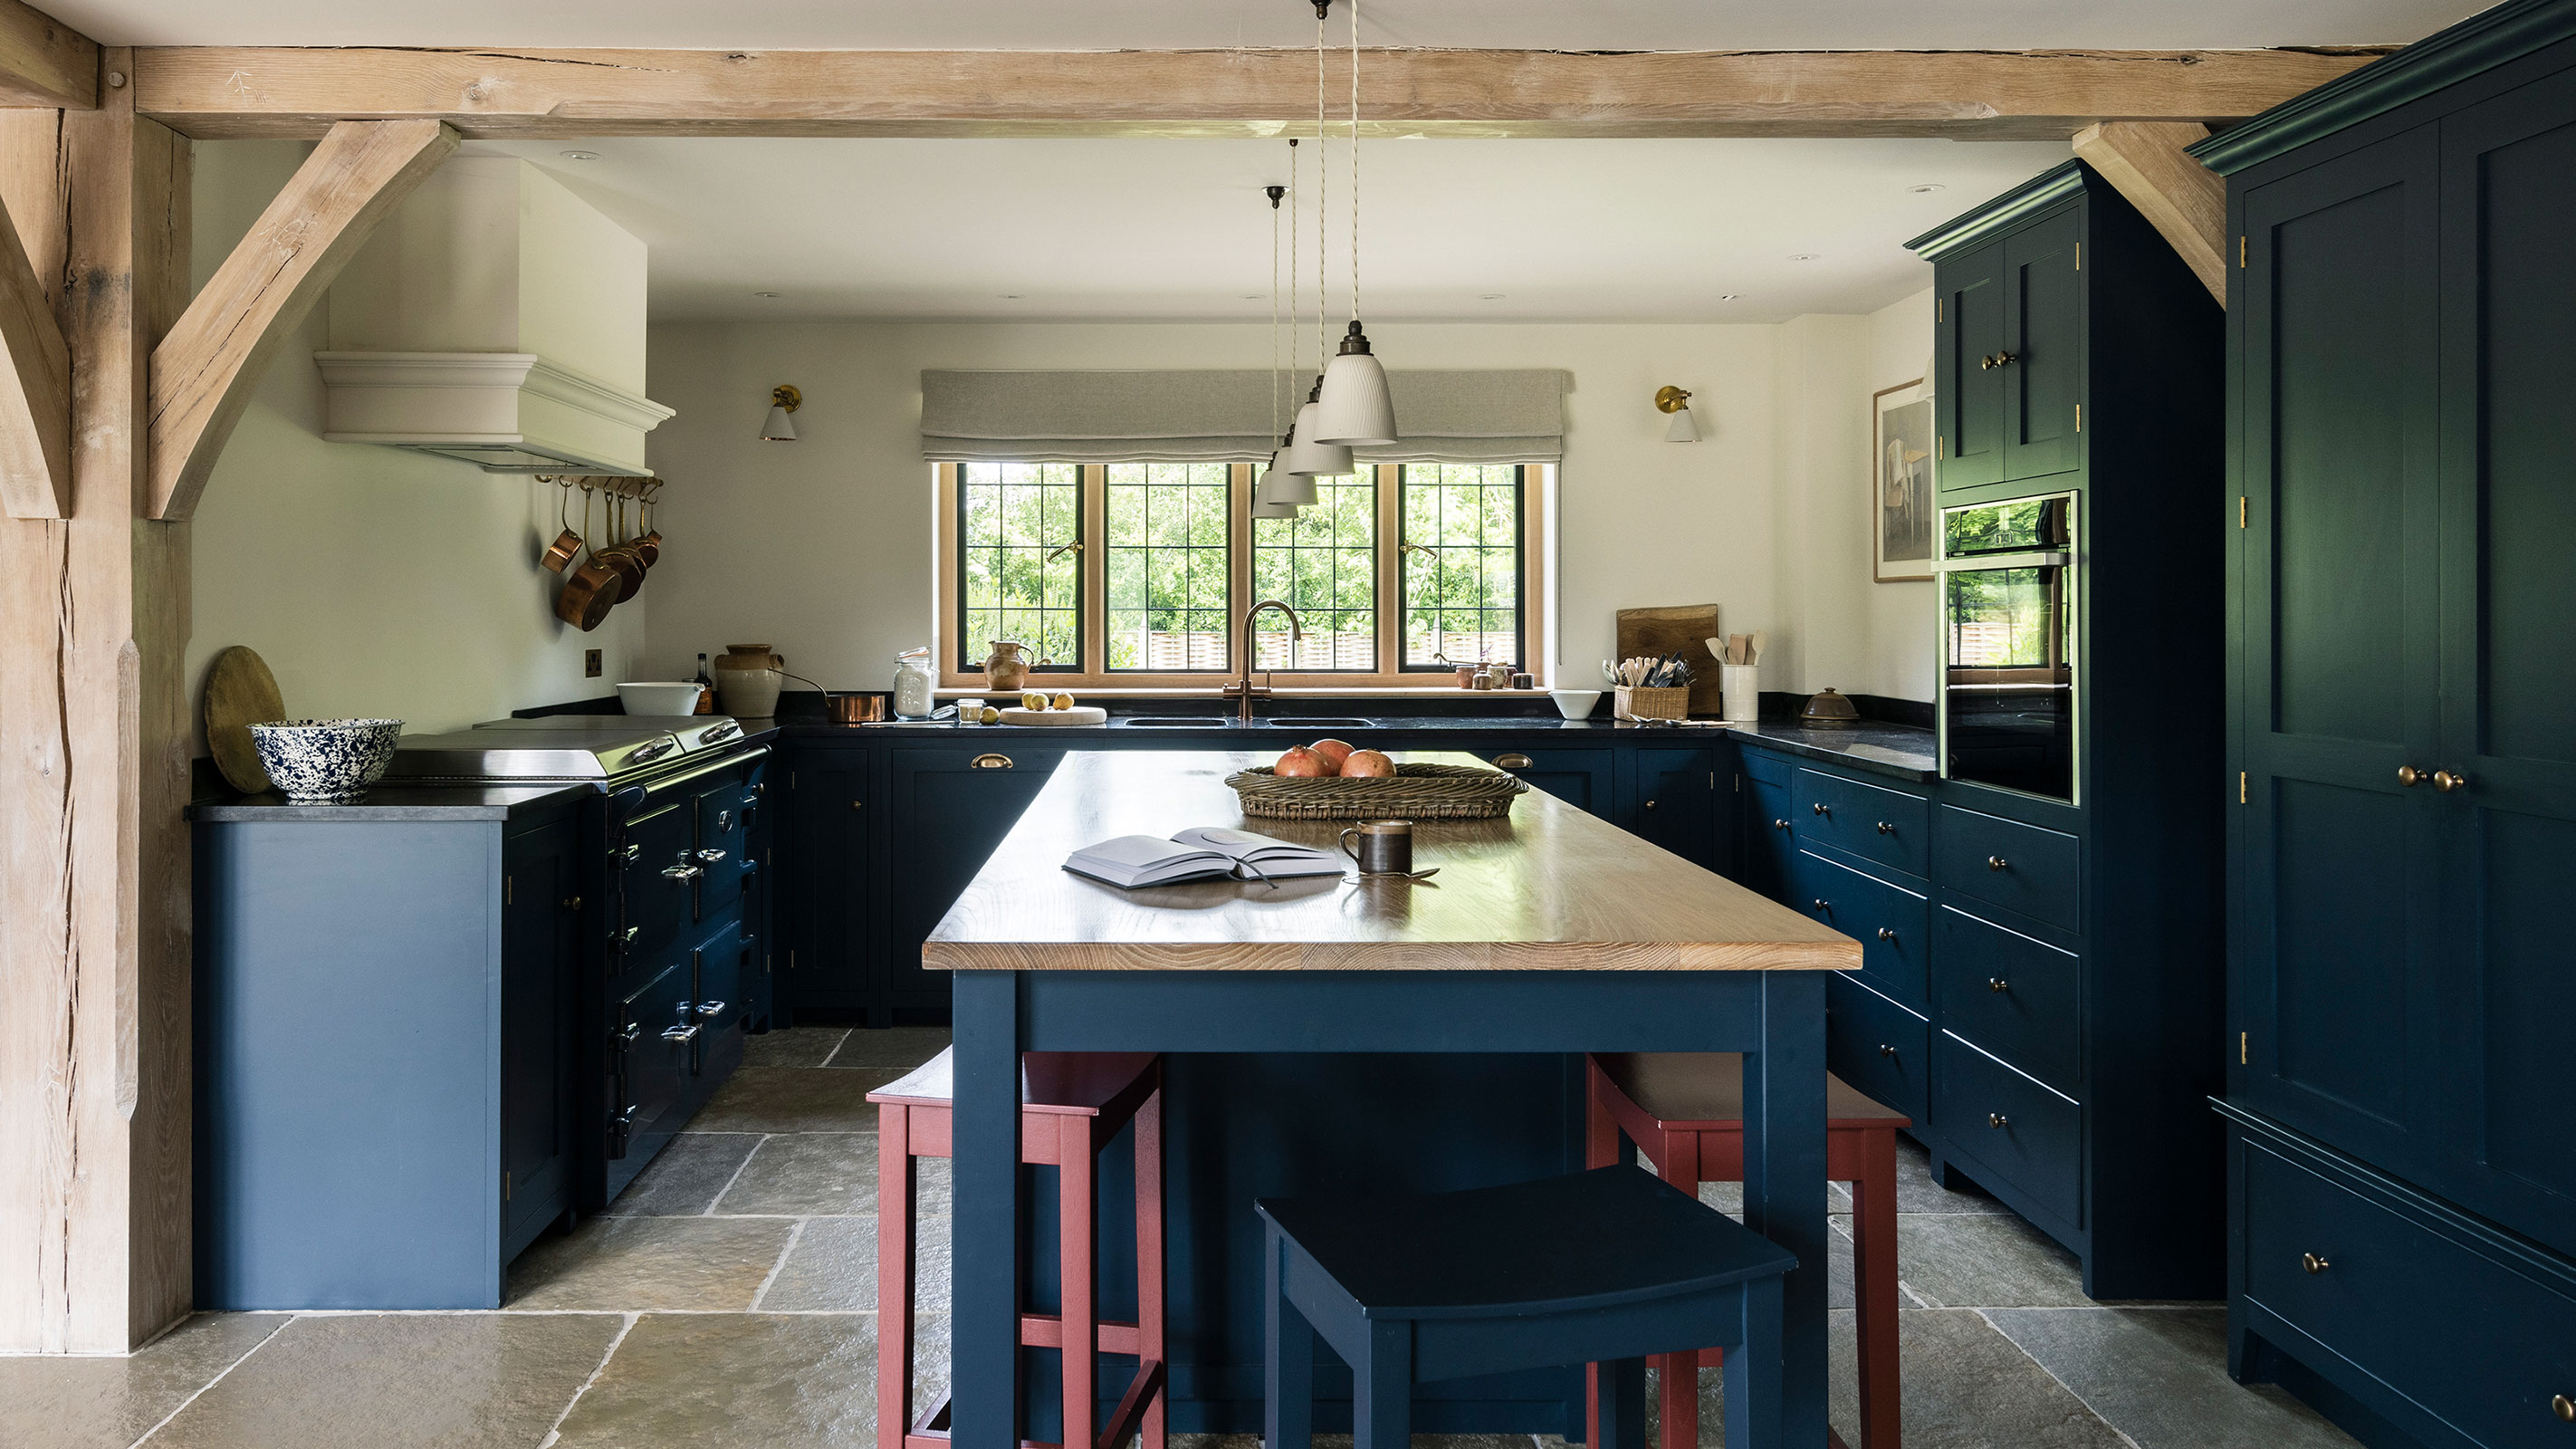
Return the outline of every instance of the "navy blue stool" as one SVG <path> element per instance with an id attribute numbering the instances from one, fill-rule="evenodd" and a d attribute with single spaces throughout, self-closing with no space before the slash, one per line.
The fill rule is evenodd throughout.
<path id="1" fill-rule="evenodd" d="M 1531 1368 L 1599 1362 L 1603 1370 L 1600 1449 L 1642 1449 L 1644 1355 L 1724 1347 L 1729 1449 L 1770 1449 L 1780 1443 L 1782 1276 L 1797 1265 L 1794 1255 L 1643 1170 L 1618 1165 L 1534 1182 L 1451 1193 L 1368 1199 L 1266 1199 L 1255 1204 L 1265 1220 L 1266 1449 L 1310 1449 L 1315 1336 L 1320 1336 L 1353 1369 L 1355 1449 L 1406 1449 L 1414 1383 Z"/>

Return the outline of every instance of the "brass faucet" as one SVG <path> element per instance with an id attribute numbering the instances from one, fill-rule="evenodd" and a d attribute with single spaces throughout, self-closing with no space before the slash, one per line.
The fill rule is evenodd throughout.
<path id="1" fill-rule="evenodd" d="M 1257 692 L 1251 680 L 1256 645 L 1253 630 L 1253 621 L 1263 610 L 1276 609 L 1287 616 L 1292 632 L 1292 643 L 1303 639 L 1302 622 L 1294 608 L 1276 599 L 1258 602 L 1246 611 L 1243 622 L 1244 664 L 1242 677 L 1224 687 L 1223 696 L 1240 699 L 1238 721 L 1248 726 L 1252 720 L 1252 703 Z M 1270 686 L 1265 682 L 1257 691 L 1261 695 L 1270 694 Z"/>

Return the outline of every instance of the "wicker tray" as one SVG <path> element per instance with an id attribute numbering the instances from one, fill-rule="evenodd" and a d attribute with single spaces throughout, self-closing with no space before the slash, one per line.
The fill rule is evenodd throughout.
<path id="1" fill-rule="evenodd" d="M 1279 777 L 1267 766 L 1230 775 L 1225 783 L 1237 792 L 1244 813 L 1253 818 L 1323 820 L 1399 819 L 1480 819 L 1507 816 L 1514 799 L 1530 787 L 1514 776 L 1493 769 L 1422 763 L 1401 763 L 1392 777 Z"/>

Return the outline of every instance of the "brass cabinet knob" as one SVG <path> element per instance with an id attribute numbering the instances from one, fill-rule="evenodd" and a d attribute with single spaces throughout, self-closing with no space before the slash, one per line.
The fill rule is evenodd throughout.
<path id="1" fill-rule="evenodd" d="M 2411 765 L 2405 765 L 2398 768 L 2397 777 L 2401 787 L 2411 788 L 2429 778 L 2429 774 Z"/>
<path id="2" fill-rule="evenodd" d="M 564 898 L 560 903 L 562 909 L 576 912 L 580 910 L 584 899 L 578 895 L 573 895 Z"/>
<path id="3" fill-rule="evenodd" d="M 997 753 L 987 753 L 976 756 L 970 763 L 973 769 L 1007 769 L 1014 768 L 1014 763 L 1008 756 Z"/>
<path id="4" fill-rule="evenodd" d="M 863 809 L 863 801 L 855 799 L 849 802 L 850 807 L 854 812 Z"/>
<path id="5" fill-rule="evenodd" d="M 2572 1400 L 2568 1395 L 2561 1393 L 2552 1396 L 2551 1408 L 2555 1416 L 2563 1422 L 2576 1423 L 2576 1400 Z"/>
<path id="6" fill-rule="evenodd" d="M 2301 1254 L 2301 1262 L 2305 1271 L 2312 1275 L 2324 1273 L 2330 1266 L 2328 1260 L 2312 1252 Z"/>
<path id="7" fill-rule="evenodd" d="M 1824 898 L 1815 898 L 1812 903 L 1813 909 L 1820 913 L 1830 914 L 1832 910 L 1831 902 Z"/>
<path id="8" fill-rule="evenodd" d="M 2009 983 L 2007 979 L 1998 977 L 1989 977 L 1987 983 L 1991 992 L 1996 993 L 2007 992 Z"/>
<path id="9" fill-rule="evenodd" d="M 2005 871 L 2008 867 L 2009 863 L 2005 858 L 1998 856 L 1989 856 L 1985 862 L 1990 871 Z"/>
<path id="10" fill-rule="evenodd" d="M 1831 813 L 1830 807 L 1826 803 L 1817 802 L 1811 805 L 1812 814 L 1822 817 L 1829 817 Z"/>
<path id="11" fill-rule="evenodd" d="M 1989 1113 L 1989 1124 L 1991 1128 L 1998 1129 L 2005 1128 L 2008 1124 L 2008 1119 L 2005 1115 L 1997 1113 Z"/>
<path id="12" fill-rule="evenodd" d="M 1995 356 L 1995 365 L 2000 368 L 2018 360 L 2017 355 L 2007 351 L 1999 351 Z"/>
<path id="13" fill-rule="evenodd" d="M 1896 828 L 1892 822 L 1884 821 L 1877 821 L 1876 826 L 1877 833 L 1884 835 L 1892 835 L 1896 832 Z"/>
<path id="14" fill-rule="evenodd" d="M 1897 933 L 1891 928 L 1882 927 L 1877 930 L 1877 938 L 1893 945 L 1897 940 Z"/>
<path id="15" fill-rule="evenodd" d="M 1649 799 L 1643 802 L 1643 810 L 1651 811 L 1657 808 L 1657 801 L 1653 799 Z"/>
<path id="16" fill-rule="evenodd" d="M 1899 1054 L 1898 1049 L 1892 1045 L 1881 1043 L 1878 1048 L 1880 1055 L 1886 1058 L 1896 1058 Z"/>
<path id="17" fill-rule="evenodd" d="M 1791 822 L 1783 817 L 1773 820 L 1772 825 L 1777 829 L 1785 831 L 1792 829 Z"/>
<path id="18" fill-rule="evenodd" d="M 1521 770 L 1531 768 L 1534 762 L 1530 756 L 1522 753 L 1506 753 L 1496 757 L 1494 763 L 1499 767 L 1506 770 Z"/>
<path id="19" fill-rule="evenodd" d="M 2432 777 L 2437 790 L 2446 793 L 2452 792 L 2466 787 L 2470 783 L 2469 776 L 2447 770 L 2437 770 Z"/>

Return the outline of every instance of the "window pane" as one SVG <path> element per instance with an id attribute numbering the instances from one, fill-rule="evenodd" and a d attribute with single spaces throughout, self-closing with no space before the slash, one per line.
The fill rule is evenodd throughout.
<path id="1" fill-rule="evenodd" d="M 1404 668 L 1420 669 L 1486 662 L 1527 663 L 1520 615 L 1522 468 L 1510 465 L 1406 464 L 1403 469 Z"/>
<path id="2" fill-rule="evenodd" d="M 1229 666 L 1229 466 L 1221 463 L 1127 463 L 1107 466 L 1106 604 L 1109 611 L 1108 668 L 1113 671 L 1222 672 Z"/>
<path id="3" fill-rule="evenodd" d="M 1294 642 L 1285 620 L 1273 610 L 1260 616 L 1254 637 L 1256 668 L 1317 672 L 1371 672 L 1376 670 L 1375 562 L 1371 548 L 1376 502 L 1375 469 L 1363 469 L 1354 475 L 1316 477 L 1317 503 L 1304 509 L 1300 519 L 1253 519 L 1253 574 L 1259 598 L 1281 600 L 1298 611 L 1304 626 L 1304 640 Z"/>
<path id="4" fill-rule="evenodd" d="M 980 671 L 994 641 L 1008 639 L 1027 644 L 1031 657 L 1053 670 L 1080 670 L 1079 552 L 1065 547 L 1080 542 L 1079 468 L 1071 464 L 972 463 L 959 465 L 960 627 L 955 667 L 962 672 Z"/>

